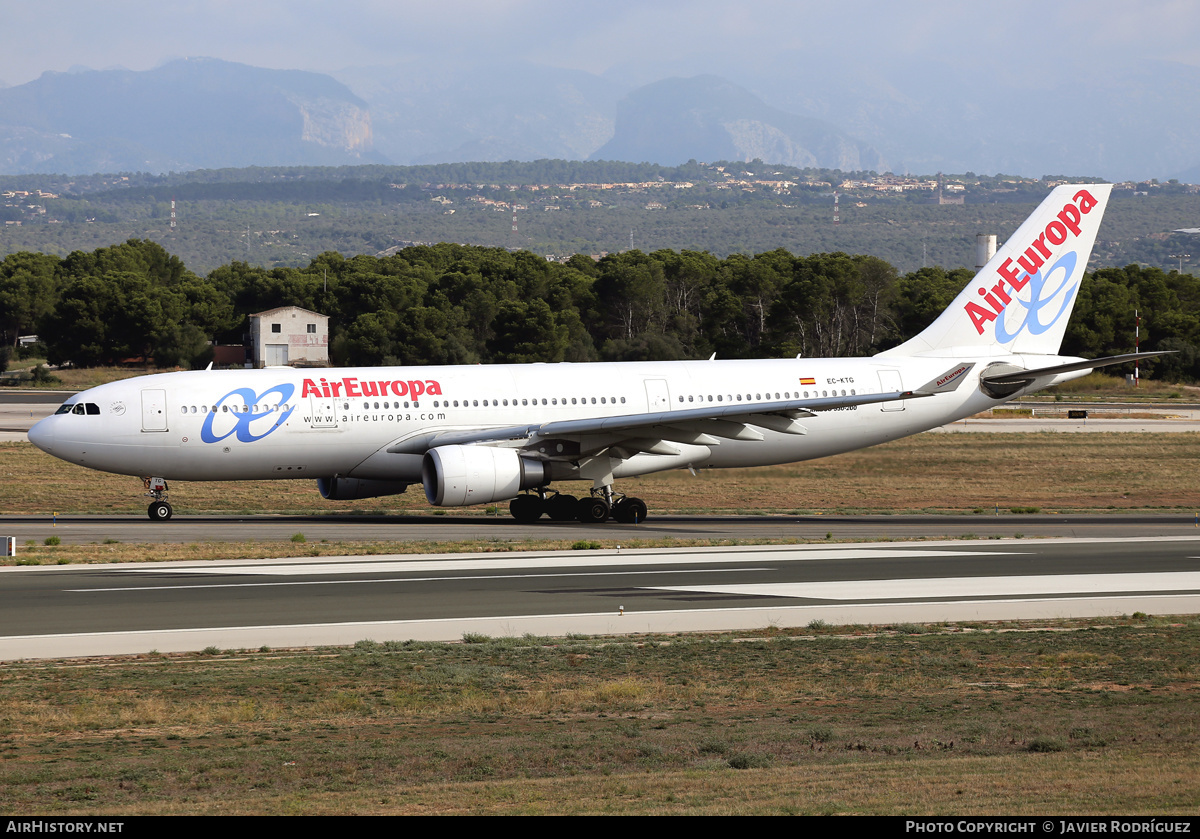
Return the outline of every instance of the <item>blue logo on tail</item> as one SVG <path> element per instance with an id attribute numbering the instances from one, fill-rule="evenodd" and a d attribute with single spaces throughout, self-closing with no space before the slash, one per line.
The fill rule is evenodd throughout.
<path id="1" fill-rule="evenodd" d="M 1078 260 L 1075 251 L 1064 254 L 1049 268 L 1028 276 L 1029 302 L 1016 297 L 995 321 L 995 340 L 1004 345 L 1013 340 L 1026 328 L 1032 335 L 1039 335 L 1050 329 L 1064 314 L 1070 310 L 1079 286 L 1078 281 L 1068 287 Z M 1020 315 L 1020 321 L 1010 333 L 1006 327 L 1008 312 L 1014 308 L 1012 304 L 1019 304 L 1024 310 Z M 1039 315 L 1042 310 L 1060 298 L 1058 309 L 1048 322 L 1043 322 Z M 1055 285 L 1051 286 L 1051 280 L 1059 270 L 1063 273 Z"/>

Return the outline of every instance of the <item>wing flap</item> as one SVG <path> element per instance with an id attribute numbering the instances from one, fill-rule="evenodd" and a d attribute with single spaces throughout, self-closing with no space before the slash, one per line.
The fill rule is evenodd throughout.
<path id="1" fill-rule="evenodd" d="M 653 436 L 665 441 L 693 445 L 715 446 L 720 444 L 720 439 L 712 435 L 698 431 L 688 430 L 676 427 L 666 426 L 655 426 L 647 429 L 648 436 Z"/>
<path id="2" fill-rule="evenodd" d="M 794 435 L 802 435 L 807 434 L 807 428 L 791 417 L 778 414 L 751 414 L 744 419 L 747 424 L 769 429 L 777 432 Z"/>
<path id="3" fill-rule="evenodd" d="M 624 440 L 612 447 L 612 451 L 619 452 L 622 459 L 627 459 L 635 454 L 642 453 L 669 456 L 677 456 L 682 453 L 680 449 L 664 441 L 651 438 L 635 438 Z"/>
<path id="4" fill-rule="evenodd" d="M 760 441 L 764 439 L 763 435 L 744 423 L 720 419 L 705 419 L 681 423 L 673 423 L 672 427 L 683 430 L 725 439 L 747 441 Z"/>

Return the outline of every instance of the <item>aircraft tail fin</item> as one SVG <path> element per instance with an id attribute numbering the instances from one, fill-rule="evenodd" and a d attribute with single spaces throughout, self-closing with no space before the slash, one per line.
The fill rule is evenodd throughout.
<path id="1" fill-rule="evenodd" d="M 964 357 L 1026 353 L 1052 355 L 1058 352 L 1112 187 L 1108 184 L 1069 184 L 1056 187 L 937 319 L 920 334 L 901 345 L 879 354 L 883 356 L 947 356 Z"/>

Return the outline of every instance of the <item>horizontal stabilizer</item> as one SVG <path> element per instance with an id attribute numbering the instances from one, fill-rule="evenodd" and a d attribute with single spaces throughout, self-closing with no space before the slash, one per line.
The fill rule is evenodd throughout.
<path id="1" fill-rule="evenodd" d="M 988 384 L 1013 384 L 1062 373 L 1098 368 L 1136 360 L 1152 358 L 1172 353 L 1177 351 L 1163 351 L 1150 353 L 1133 353 L 1035 369 L 1006 372 L 989 376 L 981 376 L 981 382 Z"/>

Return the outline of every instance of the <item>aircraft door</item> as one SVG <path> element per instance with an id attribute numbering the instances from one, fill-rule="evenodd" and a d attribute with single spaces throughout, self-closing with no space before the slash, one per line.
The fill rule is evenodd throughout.
<path id="1" fill-rule="evenodd" d="M 147 432 L 164 432 L 168 430 L 167 422 L 165 389 L 143 389 L 142 393 L 142 431 Z"/>
<path id="2" fill-rule="evenodd" d="M 661 412 L 670 410 L 670 399 L 667 381 L 663 379 L 645 380 L 645 385 L 647 397 L 648 411 L 653 412 Z"/>
<path id="3" fill-rule="evenodd" d="M 903 392 L 903 385 L 899 370 L 881 370 L 878 372 L 882 393 L 897 392 Z M 905 411 L 905 400 L 898 400 L 890 402 L 881 403 L 881 411 L 886 412 Z"/>

